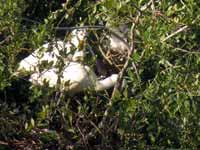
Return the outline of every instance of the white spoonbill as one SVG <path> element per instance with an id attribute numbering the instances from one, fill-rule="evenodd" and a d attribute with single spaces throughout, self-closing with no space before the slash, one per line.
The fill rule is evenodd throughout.
<path id="1" fill-rule="evenodd" d="M 81 42 L 82 44 L 86 35 L 86 30 L 84 29 L 78 30 L 76 29 L 72 31 L 72 36 L 71 40 L 66 42 L 62 41 L 54 41 L 43 45 L 27 57 L 20 62 L 18 67 L 16 73 L 17 74 L 21 72 L 31 72 L 38 71 L 39 67 L 39 65 L 46 61 L 48 63 L 52 63 L 52 67 L 53 66 L 57 63 L 58 59 L 58 58 L 66 60 L 65 59 L 61 54 L 62 53 L 63 53 L 68 56 L 65 58 L 72 61 L 75 61 L 82 60 L 84 56 L 84 54 L 83 50 L 79 49 L 79 46 Z M 75 47 L 75 51 L 73 53 L 72 50 L 71 50 L 73 46 Z"/>
<path id="2" fill-rule="evenodd" d="M 53 68 L 42 72 L 43 73 L 33 73 L 30 77 L 29 81 L 33 83 L 34 84 L 42 86 L 44 83 L 48 83 L 49 87 L 54 87 L 58 84 L 58 80 L 60 76 L 60 85 L 62 90 L 70 92 L 70 94 L 72 94 L 89 89 L 93 89 L 96 91 L 100 91 L 108 89 L 114 86 L 117 80 L 118 76 L 117 74 L 113 74 L 110 76 L 102 80 L 98 80 L 97 77 L 93 71 L 87 66 L 77 62 L 69 62 L 69 63 L 63 70 L 59 77 L 58 74 L 57 69 Z"/>

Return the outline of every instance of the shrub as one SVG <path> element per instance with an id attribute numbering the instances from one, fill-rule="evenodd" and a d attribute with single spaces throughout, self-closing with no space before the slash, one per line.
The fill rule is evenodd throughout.
<path id="1" fill-rule="evenodd" d="M 4 145 L 13 146 L 11 143 L 15 143 L 14 147 L 18 147 L 17 142 L 25 147 L 30 145 L 28 139 L 30 139 L 34 142 L 36 147 L 51 148 L 51 142 L 62 149 L 73 147 L 79 149 L 83 148 L 88 149 L 94 148 L 121 149 L 144 148 L 160 149 L 171 148 L 190 148 L 195 149 L 199 148 L 200 136 L 199 124 L 200 118 L 198 109 L 200 105 L 200 75 L 199 71 L 200 65 L 200 57 L 199 44 L 200 32 L 199 27 L 200 13 L 199 2 L 189 0 L 186 2 L 180 1 L 151 1 L 145 10 L 141 10 L 148 1 L 144 0 L 137 1 L 135 0 L 118 0 L 96 1 L 89 0 L 67 1 L 31 1 L 7 0 L 0 4 L 0 118 L 0 138 Z M 12 75 L 16 68 L 19 61 L 46 41 L 48 41 L 55 37 L 62 38 L 68 31 L 56 32 L 54 27 L 63 26 L 98 25 L 100 24 L 112 29 L 124 24 L 130 29 L 127 38 L 129 43 L 134 42 L 135 49 L 123 74 L 126 84 L 111 97 L 112 91 L 96 93 L 88 91 L 72 96 L 63 93 L 56 89 L 50 89 L 46 87 L 39 87 L 32 85 L 24 79 L 15 79 Z M 90 32 L 90 45 L 99 56 L 99 46 L 95 43 L 102 43 L 95 35 L 97 32 L 101 37 L 104 33 L 108 34 L 107 30 L 102 29 L 98 31 L 94 30 Z M 131 38 L 131 28 L 134 23 L 134 39 Z M 92 64 L 95 60 L 89 59 L 87 63 Z M 136 65 L 136 69 L 132 65 L 133 61 Z M 109 112 L 107 116 L 105 112 Z M 32 142 L 32 149 L 34 145 Z"/>

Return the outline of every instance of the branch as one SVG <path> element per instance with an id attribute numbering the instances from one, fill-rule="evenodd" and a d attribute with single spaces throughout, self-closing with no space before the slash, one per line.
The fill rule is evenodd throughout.
<path id="1" fill-rule="evenodd" d="M 163 42 L 164 42 L 174 36 L 181 32 L 182 32 L 188 28 L 188 26 L 186 25 L 184 26 L 171 34 L 165 38 L 160 41 Z"/>
<path id="2" fill-rule="evenodd" d="M 120 72 L 118 78 L 117 82 L 114 87 L 111 98 L 110 98 L 107 108 L 104 113 L 103 117 L 101 121 L 98 125 L 99 129 L 102 129 L 103 126 L 106 122 L 106 118 L 107 120 L 108 115 L 113 103 L 112 100 L 114 97 L 118 89 L 120 88 L 123 76 L 128 66 L 131 56 L 133 53 L 135 49 L 135 39 L 134 34 L 135 36 L 134 32 L 135 28 L 139 21 L 139 19 L 141 15 L 140 10 L 136 18 L 135 23 L 134 22 L 131 28 L 131 47 L 129 49 L 128 57 L 126 62 L 125 62 L 124 66 Z M 136 68 L 135 64 L 134 63 L 133 61 L 133 63 L 135 67 Z M 93 135 L 91 132 L 90 135 Z M 137 68 L 136 71 L 137 73 Z"/>
<path id="3" fill-rule="evenodd" d="M 119 74 L 119 76 L 112 93 L 111 100 L 114 98 L 114 94 L 115 95 L 117 90 L 120 89 L 121 84 L 123 77 L 124 74 L 129 64 L 130 58 L 131 60 L 131 55 L 132 55 L 135 49 L 135 36 L 134 38 L 135 33 L 134 32 L 135 28 L 139 21 L 139 18 L 141 15 L 140 11 L 135 20 L 135 24 L 134 22 L 131 28 L 131 48 L 129 48 L 128 58 L 127 59 L 122 69 Z M 136 72 L 139 77 L 138 72 L 139 71 L 137 71 L 135 63 L 133 62 L 134 69 L 136 69 Z"/>
<path id="4" fill-rule="evenodd" d="M 152 5 L 151 5 L 153 13 L 155 13 L 155 4 L 154 0 L 151 0 Z"/>
<path id="5" fill-rule="evenodd" d="M 84 26 L 70 27 L 56 27 L 53 29 L 58 30 L 68 30 L 81 29 L 98 29 L 96 30 L 101 29 L 105 29 L 105 26 L 103 25 L 95 25 L 91 26 Z"/>
<path id="6" fill-rule="evenodd" d="M 200 54 L 200 51 L 192 51 L 181 48 L 176 47 L 170 44 L 166 44 L 169 46 L 173 48 L 178 51 L 185 52 L 183 53 L 196 54 Z"/>
<path id="7" fill-rule="evenodd" d="M 142 14 L 141 12 L 142 12 L 148 8 L 151 4 L 152 1 L 150 0 L 147 4 L 143 5 L 138 13 L 138 15 L 136 17 L 135 21 L 132 25 L 131 30 L 131 37 L 132 41 L 131 43 L 131 47 L 129 47 L 129 51 L 127 60 L 125 64 L 124 65 L 124 66 L 119 74 L 119 76 L 112 93 L 112 95 L 109 101 L 107 108 L 104 112 L 104 113 L 103 117 L 101 121 L 98 125 L 98 130 L 99 132 L 103 127 L 103 126 L 106 122 L 107 118 L 113 103 L 112 100 L 113 99 L 115 94 L 117 90 L 121 85 L 120 83 L 121 83 L 123 76 L 128 66 L 131 56 L 133 53 L 135 49 L 135 39 L 134 34 L 135 36 L 134 32 L 135 28 L 139 21 L 139 19 Z M 93 129 L 92 129 L 90 133 L 88 133 L 87 137 L 86 135 L 86 139 L 93 137 L 97 131 L 97 130 Z M 135 64 L 133 61 L 133 65 L 136 70 L 137 75 L 138 73 L 138 72 L 136 68 Z M 80 140 L 76 143 L 79 143 L 83 140 Z"/>

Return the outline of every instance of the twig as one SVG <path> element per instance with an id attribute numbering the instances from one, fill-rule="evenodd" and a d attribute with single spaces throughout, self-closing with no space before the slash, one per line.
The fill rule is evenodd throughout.
<path id="1" fill-rule="evenodd" d="M 106 54 L 105 54 L 100 45 L 99 44 L 98 49 L 99 49 L 101 54 L 105 60 L 110 64 L 108 65 L 113 65 L 113 63 L 108 59 L 110 58 L 107 58 Z M 99 38 L 97 34 L 95 34 L 96 38 L 98 39 Z M 91 47 L 90 48 L 91 50 Z M 93 53 L 93 55 L 94 55 L 94 54 Z"/>
<path id="2" fill-rule="evenodd" d="M 29 52 L 33 50 L 30 48 L 20 48 L 20 51 L 24 51 Z"/>
<path id="3" fill-rule="evenodd" d="M 137 23 L 139 22 L 139 18 L 141 15 L 140 11 L 136 18 L 135 23 L 134 22 L 131 28 L 131 40 L 132 38 L 131 42 L 132 40 L 130 51 L 129 51 L 127 60 L 124 65 L 124 66 L 119 74 L 119 76 L 116 84 L 115 85 L 115 86 L 112 93 L 111 100 L 111 102 L 114 97 L 116 92 L 119 88 L 120 88 L 123 76 L 129 64 L 130 59 L 132 54 L 133 54 L 135 47 L 134 39 L 135 39 L 134 35 L 134 31 Z M 136 68 L 136 66 L 134 62 L 132 62 L 133 65 L 135 70 L 136 70 L 137 75 L 138 75 L 139 77 L 138 72 Z"/>
<path id="4" fill-rule="evenodd" d="M 160 41 L 163 42 L 164 42 L 174 36 L 181 32 L 182 32 L 188 28 L 188 26 L 186 25 L 182 27 L 168 36 Z"/>
<path id="5" fill-rule="evenodd" d="M 135 35 L 134 33 L 136 25 L 139 21 L 139 19 L 141 15 L 141 13 L 139 12 L 136 18 L 135 23 L 134 22 L 131 28 L 131 40 L 132 38 L 131 48 L 129 48 L 129 51 L 127 60 L 125 64 L 124 65 L 124 66 L 119 74 L 117 82 L 114 87 L 111 98 L 110 98 L 107 108 L 104 113 L 103 117 L 101 121 L 98 125 L 99 129 L 102 129 L 103 126 L 106 122 L 106 118 L 107 120 L 108 115 L 113 103 L 112 100 L 114 97 L 117 91 L 121 85 L 122 79 L 125 72 L 128 66 L 131 56 L 135 49 L 135 42 L 134 44 L 135 39 L 134 35 Z"/>
<path id="6" fill-rule="evenodd" d="M 113 64 L 107 57 L 103 51 L 101 47 L 102 46 L 98 46 L 99 49 L 102 55 L 107 62 L 111 65 L 113 65 Z"/>
<path id="7" fill-rule="evenodd" d="M 8 35 L 10 36 L 7 36 L 4 40 L 0 41 L 0 45 L 1 45 L 7 42 L 11 39 L 12 39 L 12 36 Z"/>
<path id="8" fill-rule="evenodd" d="M 9 145 L 7 142 L 1 141 L 0 140 L 0 144 L 3 145 Z"/>
<path id="9" fill-rule="evenodd" d="M 196 54 L 200 54 L 200 51 L 191 51 L 184 49 L 176 47 L 170 44 L 166 44 L 169 46 L 173 48 L 178 51 L 180 51 L 185 53 Z"/>
<path id="10" fill-rule="evenodd" d="M 97 127 L 99 126 L 94 125 L 96 124 L 90 120 L 91 121 L 89 121 L 91 125 L 95 128 L 96 128 L 96 131 L 100 134 L 102 134 L 101 130 Z"/>
<path id="11" fill-rule="evenodd" d="M 26 17 L 22 17 L 22 20 L 26 20 L 25 21 L 37 24 L 40 24 L 41 22 L 30 19 Z"/>
<path id="12" fill-rule="evenodd" d="M 102 128 L 105 123 L 111 107 L 112 107 L 112 100 L 114 97 L 118 89 L 120 88 L 123 76 L 127 68 L 132 54 L 135 48 L 133 47 L 135 47 L 134 44 L 134 31 L 136 24 L 138 21 L 141 14 L 140 12 L 139 14 L 136 18 L 136 23 L 133 24 L 131 30 L 131 35 L 132 41 L 130 51 L 129 51 L 127 60 L 124 65 L 124 66 L 120 72 L 116 83 L 113 90 L 112 95 L 109 101 L 107 108 L 104 113 L 102 120 L 99 124 L 99 128 Z"/>
<path id="13" fill-rule="evenodd" d="M 80 124 L 78 122 L 80 118 L 79 118 L 77 122 L 76 121 L 76 126 L 78 130 L 82 137 L 83 141 L 85 147 L 87 147 L 88 143 L 87 139 L 86 139 L 84 134 L 82 132 L 78 124 Z"/>
<path id="14" fill-rule="evenodd" d="M 55 100 L 57 101 L 56 105 L 59 106 L 60 103 L 62 98 L 63 98 L 64 94 L 64 92 L 62 91 L 57 91 L 55 95 Z"/>
<path id="15" fill-rule="evenodd" d="M 20 19 L 24 20 L 28 22 L 39 24 L 41 23 L 41 22 L 30 19 L 26 17 L 16 17 L 11 19 L 16 20 Z M 4 17 L 0 17 L 0 20 L 4 20 L 5 18 Z"/>
<path id="16" fill-rule="evenodd" d="M 155 1 L 153 0 L 151 0 L 151 4 L 153 4 L 151 6 L 154 14 L 155 12 Z"/>
<path id="17" fill-rule="evenodd" d="M 132 62 L 132 66 L 135 71 L 135 73 L 139 82 L 141 81 L 141 79 L 138 72 L 137 68 L 134 62 Z M 141 87 L 141 86 L 140 85 L 140 87 Z"/>
<path id="18" fill-rule="evenodd" d="M 96 25 L 92 26 L 84 26 L 70 27 L 56 27 L 53 29 L 58 30 L 68 30 L 81 29 L 98 29 L 96 30 L 101 29 L 105 29 L 105 26 L 103 25 Z"/>
<path id="19" fill-rule="evenodd" d="M 113 103 L 112 104 L 112 99 L 113 99 L 115 94 L 117 90 L 120 86 L 120 82 L 118 81 L 122 80 L 123 75 L 127 67 L 128 67 L 129 61 L 133 52 L 135 48 L 134 35 L 134 30 L 136 26 L 136 25 L 139 21 L 140 16 L 142 15 L 141 11 L 143 11 L 147 9 L 150 5 L 151 4 L 151 0 L 148 3 L 142 6 L 136 18 L 135 23 L 133 23 L 131 30 L 131 35 L 132 33 L 131 37 L 132 39 L 131 48 L 129 47 L 130 52 L 129 50 L 128 57 L 126 63 L 125 63 L 123 68 L 119 74 L 118 80 L 117 83 L 114 88 L 113 91 L 111 98 L 110 97 L 109 102 L 107 108 L 104 112 L 104 113 L 103 117 L 101 121 L 98 125 L 98 131 L 100 131 L 103 127 L 103 126 L 106 122 L 108 115 Z M 94 136 L 97 131 L 96 128 L 94 130 L 93 128 L 89 134 L 88 132 L 88 134 L 85 138 L 87 139 Z M 77 142 L 78 143 L 82 142 L 81 141 L 81 140 Z M 133 64 L 135 67 L 134 61 Z M 137 68 L 136 71 L 137 73 Z"/>
<path id="20" fill-rule="evenodd" d="M 149 0 L 149 2 L 142 6 L 140 9 L 142 12 L 145 10 L 151 5 L 152 1 L 153 0 Z"/>
<path id="21" fill-rule="evenodd" d="M 191 51 L 180 48 L 173 48 L 176 50 L 187 53 L 194 54 L 200 54 L 200 52 Z"/>
<path id="22" fill-rule="evenodd" d="M 110 109 L 111 108 L 113 103 L 112 104 L 112 100 L 114 97 L 121 84 L 122 78 L 124 74 L 126 69 L 128 66 L 131 55 L 134 49 L 134 46 L 131 46 L 131 49 L 130 49 L 126 63 L 125 62 L 124 66 L 120 72 L 116 83 L 113 90 L 112 95 L 110 99 L 106 110 L 105 111 L 102 119 L 98 126 L 100 129 L 102 128 L 105 123 L 109 113 Z M 133 38 L 134 33 L 133 34 L 134 30 L 135 24 L 133 24 L 131 32 L 132 34 L 132 36 Z M 134 40 L 135 39 L 132 38 L 132 44 Z"/>

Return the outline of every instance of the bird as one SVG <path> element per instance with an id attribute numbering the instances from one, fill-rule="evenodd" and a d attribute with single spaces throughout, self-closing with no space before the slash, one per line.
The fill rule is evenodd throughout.
<path id="1" fill-rule="evenodd" d="M 129 46 L 128 45 L 123 38 L 120 37 L 120 38 L 117 36 L 113 34 L 109 36 L 108 37 L 109 41 L 110 39 L 110 49 L 116 52 L 118 52 L 122 54 L 127 52 L 129 50 Z"/>
<path id="2" fill-rule="evenodd" d="M 119 74 L 113 74 L 110 76 L 104 79 L 98 80 L 97 76 L 89 66 L 82 64 L 79 62 L 69 62 L 59 74 L 58 70 L 55 68 L 49 69 L 44 71 L 40 73 L 36 72 L 31 75 L 29 81 L 36 85 L 43 86 L 44 86 L 46 82 L 49 87 L 55 87 L 60 83 L 61 90 L 68 92 L 71 94 L 74 94 L 88 89 L 92 89 L 96 91 L 100 91 L 108 89 L 114 86 L 117 81 L 118 75 Z"/>
<path id="3" fill-rule="evenodd" d="M 45 62 L 52 65 L 53 66 L 55 66 L 59 59 L 75 61 L 82 61 L 85 54 L 83 50 L 81 50 L 80 45 L 82 45 L 86 36 L 87 33 L 85 29 L 76 29 L 72 31 L 71 36 L 72 36 L 71 40 L 67 41 L 67 42 L 59 40 L 58 41 L 54 41 L 44 44 L 39 48 L 37 49 L 27 57 L 20 61 L 19 65 L 15 73 L 15 75 L 18 75 L 20 73 L 22 74 L 28 72 L 33 72 L 38 71 L 40 65 L 44 62 Z M 64 58 L 61 55 L 61 53 L 63 53 L 68 57 Z M 72 49 L 73 46 L 75 49 L 74 53 L 71 49 Z"/>
<path id="4" fill-rule="evenodd" d="M 124 65 L 126 61 L 131 50 L 130 46 L 128 42 L 128 38 L 127 38 L 129 33 L 128 32 L 128 26 L 124 25 L 120 25 L 119 27 L 115 28 L 109 27 L 109 34 L 107 34 L 105 35 L 107 42 L 108 42 L 106 46 L 104 46 L 104 50 L 106 58 L 112 63 L 109 64 L 112 64 L 116 70 L 120 71 Z"/>
<path id="5" fill-rule="evenodd" d="M 74 94 L 88 89 L 93 89 L 96 91 L 100 91 L 105 90 L 114 86 L 117 81 L 118 75 L 114 74 L 104 79 L 99 80 L 93 70 L 82 62 L 85 55 L 85 52 L 81 50 L 82 45 L 84 41 L 86 34 L 86 30 L 76 30 L 72 31 L 72 36 L 71 40 L 67 42 L 61 41 L 57 41 L 49 43 L 44 44 L 27 57 L 20 62 L 18 67 L 17 72 L 25 70 L 26 72 L 30 72 L 30 76 L 28 80 L 33 84 L 41 86 L 47 85 L 51 88 L 59 86 L 61 90 L 63 90 L 70 93 L 70 94 Z M 52 65 L 51 67 L 44 67 L 43 70 L 40 70 L 40 66 L 44 61 Z M 63 59 L 63 63 L 64 65 L 60 67 L 56 66 L 60 59 Z M 67 56 L 66 58 L 61 55 L 61 52 L 66 52 Z"/>
<path id="6" fill-rule="evenodd" d="M 129 52 L 130 47 L 127 41 L 128 27 L 129 26 L 123 25 L 122 25 L 117 28 L 111 28 L 110 30 L 110 34 L 106 35 L 107 39 L 111 42 L 110 43 L 109 45 L 111 50 L 117 52 L 121 53 L 122 54 L 127 52 L 128 50 Z"/>

